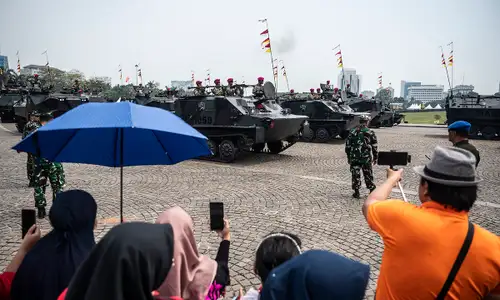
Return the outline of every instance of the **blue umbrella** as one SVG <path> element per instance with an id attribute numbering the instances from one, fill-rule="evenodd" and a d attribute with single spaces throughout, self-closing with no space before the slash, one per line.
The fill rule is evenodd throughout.
<path id="1" fill-rule="evenodd" d="M 66 162 L 90 164 L 113 167 L 120 167 L 120 215 L 123 223 L 123 166 L 153 165 L 171 165 L 189 159 L 212 154 L 207 143 L 207 138 L 175 115 L 165 110 L 157 108 L 138 105 L 128 102 L 117 102 L 115 103 L 89 103 L 81 105 L 67 112 L 29 135 L 12 148 L 18 151 L 32 153 L 53 162 Z"/>

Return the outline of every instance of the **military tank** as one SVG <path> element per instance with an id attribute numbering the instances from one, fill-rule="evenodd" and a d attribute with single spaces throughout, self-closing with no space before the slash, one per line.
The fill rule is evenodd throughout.
<path id="1" fill-rule="evenodd" d="M 175 113 L 207 137 L 209 146 L 213 154 L 209 159 L 225 162 L 233 162 L 241 152 L 253 152 L 278 154 L 295 144 L 299 139 L 302 132 L 307 126 L 307 117 L 290 114 L 288 110 L 282 109 L 279 105 L 270 103 L 264 106 L 264 102 L 275 98 L 275 90 L 272 83 L 268 82 L 264 85 L 265 98 L 257 100 L 250 98 L 227 96 L 196 96 L 192 95 L 179 98 L 175 102 Z"/>
<path id="2" fill-rule="evenodd" d="M 68 89 L 64 89 L 57 92 L 50 92 L 46 90 L 27 89 L 21 100 L 14 105 L 16 128 L 21 133 L 28 120 L 29 115 L 31 111 L 36 110 L 41 113 L 51 113 L 55 118 L 72 109 L 82 104 L 90 102 L 88 96 L 80 94 Z"/>
<path id="3" fill-rule="evenodd" d="M 394 125 L 395 115 L 393 111 L 383 105 L 382 101 L 373 99 L 364 99 L 356 97 L 350 97 L 345 103 L 356 112 L 364 112 L 370 114 L 370 120 L 369 127 L 378 128 L 382 126 L 391 127 Z M 398 116 L 399 122 L 401 122 L 402 118 Z"/>
<path id="4" fill-rule="evenodd" d="M 470 93 L 448 96 L 446 100 L 445 110 L 446 108 L 447 123 L 450 124 L 456 121 L 461 120 L 468 121 L 471 125 L 470 136 L 473 138 L 483 138 L 489 140 L 496 138 L 500 136 L 500 92 L 490 96 L 480 95 L 474 92 L 468 92 Z"/>
<path id="5" fill-rule="evenodd" d="M 291 99 L 281 102 L 281 106 L 290 110 L 292 114 L 303 115 L 308 117 L 309 128 L 303 132 L 302 139 L 307 142 L 313 141 L 322 142 L 327 142 L 336 137 L 339 136 L 343 139 L 347 138 L 350 130 L 359 124 L 359 115 L 342 109 L 334 101 L 323 99 L 318 100 L 306 99 Z"/>
<path id="6" fill-rule="evenodd" d="M 14 122 L 15 118 L 14 108 L 14 104 L 21 100 L 24 88 L 21 79 L 13 70 L 9 70 L 4 73 L 0 74 L 0 119 L 2 123 Z"/>

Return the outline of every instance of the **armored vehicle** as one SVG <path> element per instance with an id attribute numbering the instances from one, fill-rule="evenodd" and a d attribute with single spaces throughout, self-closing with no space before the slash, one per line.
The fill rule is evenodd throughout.
<path id="1" fill-rule="evenodd" d="M 355 114 L 340 108 L 334 101 L 326 100 L 292 99 L 294 100 L 287 100 L 281 103 L 281 107 L 290 109 L 291 113 L 299 115 L 304 115 L 308 117 L 309 129 L 303 132 L 302 139 L 305 141 L 310 141 L 327 142 L 338 135 L 343 139 L 347 138 L 350 130 L 359 124 L 359 117 Z"/>
<path id="2" fill-rule="evenodd" d="M 82 104 L 89 102 L 88 96 L 72 93 L 68 90 L 64 90 L 52 93 L 47 91 L 27 90 L 23 96 L 22 100 L 17 102 L 14 106 L 16 127 L 19 132 L 22 132 L 24 126 L 27 122 L 29 114 L 32 110 L 36 110 L 42 113 L 50 112 L 55 118 L 75 107 Z"/>
<path id="3" fill-rule="evenodd" d="M 383 103 L 379 100 L 369 99 L 363 99 L 355 97 L 350 97 L 346 103 L 356 112 L 368 112 L 370 115 L 370 127 L 374 127 L 377 128 L 383 126 L 393 126 L 395 122 L 395 115 L 393 111 L 383 105 Z M 402 117 L 398 116 L 399 122 L 401 122 Z"/>
<path id="4" fill-rule="evenodd" d="M 14 106 L 15 103 L 22 100 L 22 96 L 21 91 L 9 90 L 5 90 L 0 92 L 0 119 L 2 123 L 14 122 L 15 119 Z"/>
<path id="5" fill-rule="evenodd" d="M 302 131 L 307 125 L 307 117 L 294 115 L 283 109 L 275 103 L 270 102 L 264 105 L 267 100 L 274 99 L 274 86 L 269 82 L 265 84 L 266 97 L 258 100 L 250 98 L 227 96 L 188 96 L 182 97 L 175 101 L 175 113 L 203 134 L 209 138 L 209 146 L 213 154 L 211 158 L 225 162 L 234 161 L 238 154 L 244 151 L 260 152 L 277 154 L 290 147 L 297 142 Z"/>
<path id="6" fill-rule="evenodd" d="M 500 93 L 497 93 L 491 96 L 480 95 L 474 92 L 470 92 L 467 94 L 461 94 L 453 96 L 448 96 L 446 99 L 446 107 L 447 123 L 450 124 L 456 121 L 461 120 L 468 121 L 471 125 L 470 137 L 481 137 L 489 140 L 494 138 L 500 136 Z"/>
<path id="7" fill-rule="evenodd" d="M 8 70 L 4 73 L 0 73 L 0 118 L 2 123 L 13 122 L 15 119 L 15 115 L 13 106 L 16 102 L 21 101 L 24 88 L 22 84 L 21 78 L 12 70 Z"/>

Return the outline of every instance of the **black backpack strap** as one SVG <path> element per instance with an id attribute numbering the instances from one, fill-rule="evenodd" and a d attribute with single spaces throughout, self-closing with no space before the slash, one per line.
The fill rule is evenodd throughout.
<path id="1" fill-rule="evenodd" d="M 441 290 L 436 299 L 439 300 L 444 300 L 464 260 L 470 248 L 473 239 L 474 233 L 474 226 L 469 220 L 468 225 L 468 229 L 466 237 L 464 242 L 457 257 L 451 270 Z"/>

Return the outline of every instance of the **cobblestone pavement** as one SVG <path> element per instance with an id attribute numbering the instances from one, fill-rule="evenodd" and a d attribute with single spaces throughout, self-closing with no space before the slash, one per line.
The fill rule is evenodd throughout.
<path id="1" fill-rule="evenodd" d="M 228 296 L 232 296 L 240 286 L 247 288 L 260 285 L 253 273 L 253 257 L 256 246 L 262 236 L 272 231 L 285 230 L 299 234 L 306 249 L 319 248 L 331 250 L 351 258 L 370 264 L 372 274 L 367 293 L 367 299 L 373 298 L 383 246 L 378 235 L 370 231 L 361 213 L 362 200 L 351 199 L 350 174 L 345 158 L 343 141 L 328 144 L 298 143 L 280 155 L 259 154 L 232 164 L 225 164 L 194 160 L 173 166 L 129 167 L 124 170 L 124 195 L 125 219 L 153 222 L 160 212 L 174 205 L 179 205 L 187 210 L 194 218 L 196 235 L 200 251 L 214 257 L 218 246 L 216 234 L 208 231 L 208 202 L 217 200 L 225 203 L 226 215 L 230 218 L 232 233 L 230 260 L 232 284 L 228 289 Z M 2 219 L 0 226 L 0 266 L 3 270 L 19 246 L 21 230 L 20 223 L 21 208 L 33 207 L 33 190 L 27 187 L 25 168 L 26 154 L 18 154 L 10 149 L 20 138 L 12 124 L 0 124 L 0 190 L 0 212 Z M 119 170 L 88 165 L 65 164 L 68 188 L 80 188 L 91 192 L 99 203 L 99 225 L 95 233 L 98 238 L 117 223 L 119 215 Z M 482 154 L 479 173 L 484 180 L 481 186 L 479 200 L 471 214 L 473 221 L 495 233 L 500 235 L 500 187 L 500 143 L 489 141 L 473 141 Z M 396 149 L 412 153 L 412 166 L 424 163 L 435 145 L 447 145 L 446 129 L 396 127 L 376 130 L 380 150 Z M 408 168 L 405 172 L 403 185 L 409 200 L 416 203 L 418 177 Z M 378 183 L 383 179 L 385 169 L 381 167 L 375 167 L 375 178 Z M 44 234 L 51 229 L 47 220 L 42 220 L 41 225 Z M 366 196 L 368 191 L 363 191 L 361 196 Z M 393 193 L 395 197 L 400 197 L 400 193 Z"/>

